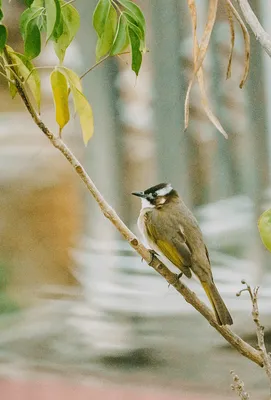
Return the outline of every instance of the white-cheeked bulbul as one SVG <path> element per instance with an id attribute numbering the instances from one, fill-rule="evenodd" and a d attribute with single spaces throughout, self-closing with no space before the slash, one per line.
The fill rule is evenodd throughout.
<path id="1" fill-rule="evenodd" d="M 193 272 L 199 279 L 210 301 L 215 313 L 218 324 L 223 325 L 230 325 L 234 322 L 215 285 L 212 274 L 208 251 L 204 243 L 203 236 L 197 221 L 192 213 L 187 207 L 170 184 L 162 183 L 141 192 L 134 192 L 132 194 L 141 198 L 142 204 L 142 208 L 138 220 L 138 226 L 141 232 L 151 249 L 161 255 L 161 260 L 164 261 L 163 256 L 181 271 L 186 277 L 191 278 Z"/>

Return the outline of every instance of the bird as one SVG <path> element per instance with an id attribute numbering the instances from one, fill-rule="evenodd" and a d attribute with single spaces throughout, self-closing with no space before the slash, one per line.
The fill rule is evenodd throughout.
<path id="1" fill-rule="evenodd" d="M 183 273 L 187 278 L 191 278 L 193 274 L 198 278 L 213 308 L 217 322 L 220 326 L 233 324 L 232 318 L 225 304 L 218 291 L 213 278 L 208 250 L 204 242 L 203 235 L 195 217 L 170 183 L 161 183 L 144 190 L 146 191 L 132 192 L 133 195 L 141 198 L 142 207 L 137 221 L 138 227 L 143 237 L 148 244 L 151 251 L 159 255 L 166 265 L 169 261 L 182 272 L 177 277 L 179 278 Z"/>

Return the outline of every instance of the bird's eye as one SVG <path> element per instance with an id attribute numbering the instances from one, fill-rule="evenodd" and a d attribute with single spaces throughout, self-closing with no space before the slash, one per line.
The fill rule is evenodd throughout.
<path id="1" fill-rule="evenodd" d="M 157 197 L 157 193 L 155 191 L 153 194 L 153 198 L 156 198 Z"/>

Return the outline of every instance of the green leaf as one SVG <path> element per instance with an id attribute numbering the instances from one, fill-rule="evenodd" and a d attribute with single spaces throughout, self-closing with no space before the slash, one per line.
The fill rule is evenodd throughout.
<path id="1" fill-rule="evenodd" d="M 119 0 L 119 3 L 127 10 L 129 10 L 129 14 L 136 20 L 139 27 L 145 32 L 146 27 L 146 23 L 145 18 L 141 10 L 134 2 L 127 0 Z"/>
<path id="2" fill-rule="evenodd" d="M 111 4 L 109 9 L 108 16 L 105 23 L 104 30 L 102 35 L 98 40 L 96 48 L 96 58 L 98 62 L 104 55 L 105 55 L 109 52 L 113 44 L 116 32 L 117 27 L 118 19 L 117 13 L 115 9 Z"/>
<path id="3" fill-rule="evenodd" d="M 110 0 L 99 0 L 99 1 L 94 11 L 92 20 L 94 28 L 97 33 L 98 37 L 101 37 L 104 31 L 106 20 L 107 20 L 111 4 Z"/>
<path id="4" fill-rule="evenodd" d="M 112 47 L 111 51 L 110 52 L 111 55 L 116 55 L 122 52 L 128 47 L 129 43 L 129 37 L 127 23 L 125 16 L 121 15 L 118 22 L 117 30 Z"/>
<path id="5" fill-rule="evenodd" d="M 13 63 L 17 65 L 15 67 L 17 75 L 27 84 L 37 104 L 38 110 L 40 113 L 41 91 L 41 84 L 39 75 L 37 69 L 34 68 L 33 64 L 29 61 L 27 57 L 22 54 L 13 51 L 9 53 Z"/>
<path id="6" fill-rule="evenodd" d="M 140 50 L 140 40 L 137 34 L 133 29 L 133 28 L 130 27 L 128 28 L 130 41 L 132 54 L 132 69 L 138 77 L 138 74 L 141 66 L 142 60 L 142 54 Z"/>
<path id="7" fill-rule="evenodd" d="M 54 38 L 55 40 L 54 47 L 61 64 L 63 62 L 65 55 L 67 49 L 74 38 L 80 26 L 80 17 L 78 11 L 70 4 L 66 4 L 65 2 L 61 2 L 62 7 L 61 8 L 61 12 L 63 20 L 63 27 L 62 34 L 58 38 Z"/>
<path id="8" fill-rule="evenodd" d="M 41 36 L 39 28 L 38 28 L 36 19 L 32 19 L 34 20 L 30 20 L 26 26 L 24 45 L 25 56 L 30 59 L 32 59 L 36 57 L 40 54 L 41 48 Z"/>
<path id="9" fill-rule="evenodd" d="M 22 13 L 20 17 L 20 21 L 19 25 L 21 34 L 23 38 L 24 41 L 25 39 L 26 33 L 26 29 L 29 22 L 35 19 L 38 19 L 39 17 L 42 13 L 42 8 L 38 7 L 32 7 L 28 9 L 27 9 Z"/>
<path id="10" fill-rule="evenodd" d="M 0 22 L 3 18 L 3 12 L 1 8 L 0 9 Z"/>
<path id="11" fill-rule="evenodd" d="M 94 129 L 93 118 L 93 114 L 92 109 L 86 98 L 82 92 L 82 88 L 80 79 L 77 74 L 73 71 L 65 67 L 61 67 L 61 71 L 65 74 L 68 80 L 72 94 L 76 113 L 78 113 L 80 120 L 81 129 L 82 129 L 84 143 L 87 144 L 90 138 L 92 137 Z"/>
<path id="12" fill-rule="evenodd" d="M 271 209 L 269 209 L 263 213 L 260 217 L 258 221 L 258 228 L 260 233 L 261 239 L 266 248 L 271 252 Z"/>
<path id="13" fill-rule="evenodd" d="M 48 41 L 51 37 L 56 29 L 60 21 L 60 19 L 61 9 L 59 0 L 46 0 L 45 4 L 46 12 L 46 41 Z"/>
<path id="14" fill-rule="evenodd" d="M 5 26 L 4 25 L 0 25 L 0 53 L 2 52 L 6 44 L 7 38 L 7 31 Z"/>
<path id="15" fill-rule="evenodd" d="M 34 0 L 25 0 L 26 5 L 29 7 L 31 7 L 32 4 Z"/>
<path id="16" fill-rule="evenodd" d="M 57 69 L 52 72 L 50 77 L 55 107 L 56 115 L 56 121 L 59 126 L 59 132 L 60 134 L 65 125 L 69 122 L 70 117 L 68 100 L 69 94 L 67 81 L 66 76 Z"/>
<path id="17" fill-rule="evenodd" d="M 135 20 L 133 16 L 132 16 L 128 13 L 127 12 L 123 12 L 123 14 L 126 18 L 127 20 L 128 26 L 132 28 L 133 30 L 137 35 L 140 39 L 140 40 L 144 41 L 145 39 L 145 31 L 141 29 L 141 28 L 138 24 L 136 20 Z"/>

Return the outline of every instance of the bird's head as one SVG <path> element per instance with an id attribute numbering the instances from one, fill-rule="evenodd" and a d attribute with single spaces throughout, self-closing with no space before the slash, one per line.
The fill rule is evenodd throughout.
<path id="1" fill-rule="evenodd" d="M 162 205 L 168 204 L 175 199 L 179 197 L 177 193 L 169 183 L 162 183 L 140 192 L 133 192 L 132 194 L 136 196 L 141 198 L 142 204 L 142 208 L 160 208 L 164 206 Z"/>

